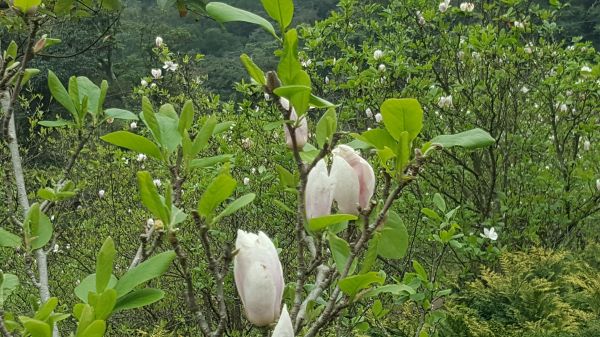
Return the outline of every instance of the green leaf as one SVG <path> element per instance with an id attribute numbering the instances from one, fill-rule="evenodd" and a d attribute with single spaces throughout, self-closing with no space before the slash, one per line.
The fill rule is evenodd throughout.
<path id="1" fill-rule="evenodd" d="M 261 0 L 264 8 L 268 15 L 280 24 L 283 31 L 291 24 L 293 17 L 294 9 L 293 0 Z"/>
<path id="2" fill-rule="evenodd" d="M 247 54 L 243 54 L 239 57 L 242 63 L 246 69 L 251 78 L 255 80 L 258 83 L 262 85 L 266 85 L 266 80 L 264 72 L 257 66 Z"/>
<path id="3" fill-rule="evenodd" d="M 102 8 L 103 8 L 109 11 L 113 11 L 118 10 L 121 8 L 121 4 L 120 0 L 102 0 L 101 5 L 102 3 Z"/>
<path id="4" fill-rule="evenodd" d="M 30 238 L 32 238 L 30 245 L 31 249 L 34 250 L 39 249 L 43 247 L 51 240 L 53 231 L 53 227 L 51 221 L 45 214 L 41 212 L 40 208 L 39 203 L 34 203 L 30 208 L 29 212 L 32 213 L 32 217 L 28 217 L 30 220 L 28 224 L 30 232 Z"/>
<path id="5" fill-rule="evenodd" d="M 274 27 L 265 19 L 253 13 L 219 2 L 209 2 L 205 8 L 208 15 L 221 24 L 229 22 L 246 22 L 258 25 L 260 26 L 275 37 L 277 37 Z"/>
<path id="6" fill-rule="evenodd" d="M 351 135 L 356 139 L 368 144 L 377 149 L 392 148 L 396 146 L 396 141 L 390 134 L 387 130 L 383 129 L 373 129 L 365 131 L 361 134 L 352 133 Z"/>
<path id="7" fill-rule="evenodd" d="M 394 211 L 390 211 L 387 219 L 383 228 L 377 249 L 378 255 L 384 258 L 393 259 L 399 259 L 405 256 L 409 243 L 409 236 L 406 228 L 398 214 Z"/>
<path id="8" fill-rule="evenodd" d="M 7 273 L 2 273 L 0 270 L 0 308 L 2 307 L 4 302 L 19 285 L 19 280 L 16 275 Z"/>
<path id="9" fill-rule="evenodd" d="M 74 292 L 77 297 L 84 303 L 88 303 L 88 296 L 90 292 L 95 293 L 96 289 L 96 274 L 90 274 L 85 278 L 75 287 Z M 112 274 L 107 287 L 108 288 L 113 288 L 117 283 L 117 278 Z"/>
<path id="10" fill-rule="evenodd" d="M 147 209 L 155 216 L 162 220 L 165 225 L 168 225 L 170 220 L 169 217 L 169 212 L 166 208 L 166 206 L 160 196 L 151 176 L 149 172 L 145 171 L 139 171 L 137 174 L 138 187 L 139 189 L 142 202 Z"/>
<path id="11" fill-rule="evenodd" d="M 347 277 L 339 281 L 338 285 L 339 285 L 341 291 L 353 298 L 360 291 L 369 287 L 374 283 L 379 284 L 383 284 L 385 280 L 385 275 L 380 272 L 368 272 L 370 273 L 361 274 Z"/>
<path id="12" fill-rule="evenodd" d="M 295 188 L 297 184 L 298 180 L 298 177 L 290 172 L 279 164 L 276 164 L 276 169 L 278 173 L 280 183 L 282 187 L 284 187 Z"/>
<path id="13" fill-rule="evenodd" d="M 495 140 L 489 133 L 481 129 L 478 128 L 451 135 L 441 135 L 434 138 L 423 147 L 429 149 L 432 144 L 436 144 L 446 148 L 458 146 L 468 149 L 474 149 L 486 147 L 494 144 Z"/>
<path id="14" fill-rule="evenodd" d="M 76 123 L 79 124 L 79 117 L 77 111 L 73 102 L 69 94 L 56 75 L 50 70 L 48 72 L 48 84 L 50 91 L 52 95 L 73 117 Z"/>
<path id="15" fill-rule="evenodd" d="M 35 9 L 40 5 L 42 1 L 40 0 L 14 0 L 13 5 L 15 7 L 22 11 L 20 12 L 27 13 L 31 10 Z"/>
<path id="16" fill-rule="evenodd" d="M 105 109 L 105 115 L 109 117 L 111 117 L 115 119 L 132 120 L 139 120 L 138 116 L 135 114 L 127 110 L 116 108 Z"/>
<path id="17" fill-rule="evenodd" d="M 89 113 L 95 118 L 98 114 L 98 110 L 102 108 L 99 105 L 101 94 L 101 90 L 99 87 L 86 77 L 81 76 L 76 78 L 78 89 L 79 100 L 83 101 L 84 97 L 87 97 L 87 110 L 83 113 Z"/>
<path id="18" fill-rule="evenodd" d="M 275 89 L 274 92 L 277 96 L 283 97 L 289 100 L 291 104 L 294 108 L 298 116 L 302 116 L 308 110 L 311 91 L 310 86 L 304 85 L 285 85 L 287 86 L 282 86 Z"/>
<path id="19" fill-rule="evenodd" d="M 117 297 L 120 299 L 123 295 L 127 294 L 136 287 L 150 280 L 160 276 L 167 271 L 176 255 L 174 251 L 167 251 L 152 257 L 125 273 L 117 283 L 114 289 L 117 291 Z"/>
<path id="20" fill-rule="evenodd" d="M 40 71 L 39 69 L 28 68 L 24 70 L 23 77 L 20 84 L 22 86 L 26 84 L 33 76 L 37 75 Z"/>
<path id="21" fill-rule="evenodd" d="M 249 193 L 239 198 L 227 205 L 225 209 L 218 215 L 212 220 L 212 223 L 216 223 L 222 218 L 232 214 L 251 203 L 255 199 L 256 195 L 253 193 Z"/>
<path id="22" fill-rule="evenodd" d="M 319 231 L 324 229 L 331 225 L 332 225 L 346 221 L 352 220 L 356 220 L 358 218 L 354 215 L 348 214 L 334 214 L 332 215 L 328 215 L 320 217 L 313 218 L 309 220 L 308 227 L 309 231 Z"/>
<path id="23" fill-rule="evenodd" d="M 413 267 L 415 271 L 421 280 L 426 281 L 428 280 L 427 273 L 424 268 L 417 260 L 413 260 Z"/>
<path id="24" fill-rule="evenodd" d="M 7 247 L 16 248 L 20 246 L 21 244 L 21 239 L 18 235 L 13 234 L 6 230 L 2 228 L 0 228 L 0 247 Z"/>
<path id="25" fill-rule="evenodd" d="M 161 129 L 151 103 L 149 99 L 145 95 L 142 99 L 142 110 L 141 117 L 143 121 L 150 130 L 154 138 L 158 144 L 163 145 L 162 137 L 161 133 Z"/>
<path id="26" fill-rule="evenodd" d="M 100 90 L 100 94 L 98 98 L 97 107 L 97 109 L 94 116 L 96 119 L 96 117 L 101 115 L 103 110 L 103 106 L 105 101 L 108 88 L 108 82 L 104 79 L 101 83 Z"/>
<path id="27" fill-rule="evenodd" d="M 327 108 L 336 107 L 338 106 L 324 99 L 319 97 L 312 94 L 311 93 L 309 102 L 310 106 L 312 106 L 316 108 Z"/>
<path id="28" fill-rule="evenodd" d="M 194 108 L 193 104 L 191 100 L 187 100 L 182 108 L 182 112 L 179 121 L 178 129 L 179 133 L 183 136 L 184 130 L 188 130 L 192 127 L 194 118 Z"/>
<path id="29" fill-rule="evenodd" d="M 232 194 L 235 189 L 237 182 L 232 178 L 230 174 L 225 172 L 216 177 L 209 185 L 201 197 L 198 206 L 198 213 L 204 217 L 210 220 L 216 208 Z"/>
<path id="30" fill-rule="evenodd" d="M 157 145 L 148 139 L 142 136 L 126 131 L 116 131 L 100 137 L 103 140 L 114 145 L 118 146 L 123 147 L 136 152 L 145 154 L 156 159 L 161 160 L 162 156 L 161 152 Z"/>
<path id="31" fill-rule="evenodd" d="M 333 258 L 336 264 L 337 269 L 340 274 L 344 271 L 348 258 L 350 255 L 350 247 L 348 243 L 343 239 L 336 236 L 335 234 L 329 233 L 328 236 L 330 249 L 332 253 Z"/>
<path id="32" fill-rule="evenodd" d="M 317 124 L 316 131 L 316 137 L 318 145 L 322 148 L 325 143 L 330 143 L 337 128 L 337 118 L 336 113 L 334 108 L 330 108 L 324 113 Z"/>
<path id="33" fill-rule="evenodd" d="M 230 161 L 233 157 L 233 155 L 229 154 L 225 154 L 227 155 L 221 155 L 210 157 L 195 159 L 190 162 L 189 168 L 192 169 L 200 168 L 204 168 L 216 165 L 216 164 L 225 162 Z"/>
<path id="34" fill-rule="evenodd" d="M 100 293 L 104 291 L 108 285 L 112 274 L 114 259 L 116 252 L 114 242 L 110 236 L 105 241 L 101 248 L 97 257 L 96 266 L 96 292 Z"/>
<path id="35" fill-rule="evenodd" d="M 387 99 L 381 106 L 381 113 L 383 118 L 383 122 L 386 128 L 392 137 L 398 141 L 400 141 L 401 133 L 405 131 L 409 133 L 409 141 L 412 142 L 421 131 L 423 124 L 423 111 L 419 103 L 416 99 L 406 99 Z"/>
<path id="36" fill-rule="evenodd" d="M 103 291 L 98 297 L 93 305 L 95 314 L 95 318 L 103 320 L 107 319 L 112 313 L 117 300 L 116 299 L 117 294 L 115 290 L 110 288 Z"/>
<path id="37" fill-rule="evenodd" d="M 436 193 L 435 193 L 433 198 L 433 202 L 436 207 L 441 211 L 445 213 L 446 211 L 446 205 L 445 201 L 441 195 L 442 194 Z"/>
<path id="38" fill-rule="evenodd" d="M 383 293 L 389 293 L 395 296 L 399 296 L 403 294 L 411 295 L 416 293 L 415 289 L 407 285 L 403 284 L 390 284 L 388 285 L 381 286 L 370 290 L 365 294 L 365 298 L 368 298 L 378 296 Z"/>
<path id="39" fill-rule="evenodd" d="M 46 321 L 49 317 L 56 307 L 58 303 L 58 299 L 55 297 L 51 297 L 44 303 L 39 307 L 35 314 L 33 318 L 42 321 Z"/>
<path id="40" fill-rule="evenodd" d="M 196 156 L 199 152 L 205 149 L 211 136 L 213 135 L 215 128 L 217 124 L 217 120 L 215 116 L 212 116 L 207 119 L 199 132 L 194 139 L 192 147 L 192 153 L 189 155 L 192 157 Z"/>
<path id="41" fill-rule="evenodd" d="M 16 59 L 18 48 L 17 44 L 13 39 L 9 44 L 4 53 L 4 58 L 7 60 L 16 60 Z"/>
<path id="42" fill-rule="evenodd" d="M 38 124 L 46 127 L 56 127 L 69 126 L 73 124 L 72 122 L 60 119 L 59 120 L 53 121 L 42 121 L 38 122 Z"/>
<path id="43" fill-rule="evenodd" d="M 78 332 L 77 337 L 103 337 L 105 333 L 106 327 L 106 322 L 103 320 L 96 320 L 87 326 L 87 327 L 81 334 L 79 333 Z"/>
<path id="44" fill-rule="evenodd" d="M 296 29 L 292 29 L 286 32 L 283 46 L 284 48 L 278 65 L 277 74 L 284 85 L 300 84 L 294 82 L 295 77 L 302 71 L 302 68 L 298 58 L 298 38 Z"/>
<path id="45" fill-rule="evenodd" d="M 68 15 L 73 7 L 74 0 L 57 0 L 54 6 L 54 11 L 56 14 L 60 16 L 64 15 Z"/>
<path id="46" fill-rule="evenodd" d="M 50 325 L 45 322 L 27 317 L 21 316 L 19 318 L 23 324 L 25 330 L 29 333 L 31 337 L 51 337 L 51 329 Z"/>
<path id="47" fill-rule="evenodd" d="M 164 297 L 164 293 L 162 290 L 150 288 L 145 288 L 143 289 L 135 290 L 126 295 L 122 296 L 117 302 L 112 312 L 117 312 L 123 310 L 138 308 L 144 306 L 149 305 L 158 301 Z"/>

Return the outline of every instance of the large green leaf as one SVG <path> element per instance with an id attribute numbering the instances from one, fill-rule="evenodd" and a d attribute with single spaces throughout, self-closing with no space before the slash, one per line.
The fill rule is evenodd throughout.
<path id="1" fill-rule="evenodd" d="M 51 328 L 49 324 L 45 322 L 27 317 L 21 316 L 19 318 L 23 324 L 25 330 L 29 333 L 31 337 L 51 337 Z"/>
<path id="2" fill-rule="evenodd" d="M 351 251 L 348 242 L 332 233 L 329 233 L 328 236 L 330 249 L 338 271 L 341 274 L 344 270 Z"/>
<path id="3" fill-rule="evenodd" d="M 13 274 L 6 273 L 2 273 L 0 270 L 0 307 L 2 307 L 4 302 L 19 285 L 19 280 L 17 276 Z"/>
<path id="4" fill-rule="evenodd" d="M 298 37 L 296 29 L 292 29 L 286 32 L 283 46 L 283 50 L 277 70 L 277 74 L 284 85 L 301 84 L 299 83 L 295 83 L 294 79 L 302 69 L 298 56 Z"/>
<path id="5" fill-rule="evenodd" d="M 417 292 L 411 287 L 407 285 L 403 284 L 389 284 L 385 285 L 369 290 L 366 294 L 365 292 L 365 297 L 374 297 L 379 295 L 383 293 L 389 293 L 395 296 L 400 296 L 398 295 L 406 294 L 411 295 Z"/>
<path id="6" fill-rule="evenodd" d="M 284 29 L 288 27 L 291 23 L 293 18 L 294 10 L 293 0 L 261 0 L 264 8 L 268 15 L 280 24 L 281 28 Z"/>
<path id="7" fill-rule="evenodd" d="M 40 5 L 42 1 L 40 0 L 14 0 L 13 5 L 15 7 L 22 11 L 23 13 L 27 13 L 31 10 L 35 9 L 36 8 Z"/>
<path id="8" fill-rule="evenodd" d="M 150 288 L 145 288 L 143 289 L 135 290 L 126 295 L 122 296 L 117 302 L 113 310 L 114 312 L 131 309 L 137 308 L 151 304 L 158 301 L 164 297 L 164 293 L 162 290 Z"/>
<path id="9" fill-rule="evenodd" d="M 145 95 L 142 99 L 142 112 L 140 115 L 142 120 L 150 130 L 154 138 L 158 144 L 163 145 L 161 130 L 160 126 L 153 108 L 152 104 L 148 98 Z"/>
<path id="10" fill-rule="evenodd" d="M 383 284 L 385 280 L 385 275 L 380 272 L 370 272 L 364 274 L 354 275 L 343 279 L 339 281 L 340 290 L 349 296 L 354 297 L 360 291 L 369 287 L 374 283 L 379 284 Z"/>
<path id="11" fill-rule="evenodd" d="M 298 84 L 282 86 L 274 90 L 274 93 L 278 96 L 283 97 L 289 100 L 291 104 L 294 108 L 298 116 L 302 115 L 308 110 L 310 98 L 311 90 L 310 86 L 310 82 L 308 82 L 308 85 L 304 84 Z M 306 73 L 303 71 L 297 74 L 300 76 L 294 78 L 294 82 L 298 78 L 304 77 L 308 78 L 308 75 L 304 76 Z"/>
<path id="12" fill-rule="evenodd" d="M 336 112 L 334 108 L 330 108 L 324 113 L 320 119 L 317 124 L 316 133 L 316 137 L 318 145 L 322 148 L 325 143 L 330 143 L 337 128 L 337 119 Z"/>
<path id="13" fill-rule="evenodd" d="M 2 228 L 0 228 L 0 247 L 8 247 L 15 248 L 20 246 L 21 244 L 21 237 L 18 236 Z"/>
<path id="14" fill-rule="evenodd" d="M 97 257 L 96 266 L 96 292 L 99 293 L 103 292 L 108 285 L 112 274 L 114 258 L 116 253 L 114 242 L 110 236 L 105 241 L 100 250 Z"/>
<path id="15" fill-rule="evenodd" d="M 233 158 L 233 155 L 229 154 L 225 154 L 227 155 L 221 155 L 210 157 L 201 158 L 192 160 L 190 163 L 189 168 L 192 169 L 200 168 L 204 168 L 216 165 L 217 164 L 229 161 Z"/>
<path id="16" fill-rule="evenodd" d="M 399 259 L 405 257 L 409 242 L 408 238 L 409 238 L 407 230 L 401 219 L 397 213 L 393 211 L 390 211 L 387 218 L 378 243 L 377 252 L 380 257 L 391 259 Z"/>
<path id="17" fill-rule="evenodd" d="M 127 110 L 116 108 L 109 108 L 111 109 L 106 109 L 105 112 L 106 116 L 111 117 L 116 119 L 131 120 L 137 120 L 139 119 L 137 115 Z"/>
<path id="18" fill-rule="evenodd" d="M 190 153 L 190 157 L 194 157 L 201 151 L 205 149 L 208 144 L 210 138 L 213 134 L 215 130 L 217 124 L 217 120 L 215 116 L 210 116 L 205 122 L 199 132 L 194 139 L 192 147 L 192 152 Z"/>
<path id="19" fill-rule="evenodd" d="M 195 110 L 194 112 L 194 106 L 192 100 L 187 100 L 189 101 L 186 101 L 182 109 L 181 115 L 179 121 L 178 130 L 181 136 L 183 136 L 183 133 L 191 128 L 193 124 Z"/>
<path id="20" fill-rule="evenodd" d="M 392 137 L 398 141 L 400 141 L 401 133 L 405 131 L 409 133 L 409 141 L 414 140 L 421 131 L 423 124 L 423 111 L 419 103 L 416 99 L 405 98 L 403 99 L 387 99 L 381 106 L 381 113 L 383 118 L 383 122 L 386 128 Z"/>
<path id="21" fill-rule="evenodd" d="M 77 337 L 103 337 L 105 333 L 106 327 L 106 322 L 103 320 L 95 320 L 85 328 L 82 332 L 77 334 Z"/>
<path id="22" fill-rule="evenodd" d="M 71 114 L 75 121 L 78 126 L 80 122 L 78 114 L 75 106 L 69 94 L 58 78 L 55 73 L 50 70 L 48 72 L 48 85 L 51 93 L 54 98 Z"/>
<path id="23" fill-rule="evenodd" d="M 211 2 L 206 5 L 206 11 L 210 17 L 220 23 L 235 22 L 246 22 L 258 25 L 274 36 L 277 37 L 274 27 L 265 19 L 253 13 L 219 2 Z"/>
<path id="24" fill-rule="evenodd" d="M 120 298 L 128 293 L 138 286 L 150 280 L 160 276 L 167 271 L 176 255 L 174 251 L 167 251 L 154 256 L 133 268 L 123 275 L 114 288 L 117 292 L 117 297 Z"/>
<path id="25" fill-rule="evenodd" d="M 251 77 L 253 79 L 258 83 L 262 85 L 266 85 L 266 80 L 264 72 L 257 66 L 247 54 L 243 54 L 239 57 L 242 63 Z"/>
<path id="26" fill-rule="evenodd" d="M 322 230 L 328 227 L 328 226 L 351 220 L 355 220 L 358 218 L 354 215 L 348 214 L 332 214 L 334 215 L 329 215 L 310 219 L 308 225 L 308 229 L 311 231 L 317 231 Z"/>
<path id="27" fill-rule="evenodd" d="M 232 214 L 251 203 L 255 199 L 256 195 L 253 193 L 249 193 L 239 198 L 227 205 L 223 211 L 214 218 L 212 222 L 214 223 L 218 222 L 222 218 Z"/>
<path id="28" fill-rule="evenodd" d="M 92 116 L 96 117 L 100 106 L 98 106 L 101 94 L 101 90 L 99 87 L 86 77 L 81 76 L 76 78 L 77 82 L 78 88 L 79 101 L 83 101 L 84 97 L 88 98 L 87 110 Z"/>
<path id="29" fill-rule="evenodd" d="M 468 149 L 475 149 L 489 146 L 495 143 L 495 139 L 487 132 L 478 128 L 451 135 L 440 135 L 434 138 L 424 146 L 428 149 L 431 144 L 436 144 L 446 148 L 458 146 Z"/>
<path id="30" fill-rule="evenodd" d="M 170 220 L 169 211 L 163 200 L 162 200 L 154 183 L 152 177 L 149 172 L 145 171 L 139 171 L 137 174 L 138 187 L 139 189 L 142 202 L 147 209 L 155 216 L 162 220 L 165 225 L 168 225 Z"/>
<path id="31" fill-rule="evenodd" d="M 74 292 L 77 297 L 84 303 L 88 303 L 88 296 L 90 292 L 95 293 L 96 291 L 96 274 L 91 274 L 86 277 L 75 287 Z M 113 288 L 117 283 L 117 278 L 112 274 L 108 283 L 107 288 Z"/>
<path id="32" fill-rule="evenodd" d="M 216 208 L 219 205 L 229 197 L 233 192 L 237 184 L 236 182 L 229 173 L 222 173 L 211 182 L 201 197 L 198 206 L 198 213 L 208 219 L 210 219 Z"/>
<path id="33" fill-rule="evenodd" d="M 116 131 L 100 137 L 103 140 L 107 142 L 118 146 L 123 147 L 136 152 L 145 154 L 156 159 L 161 160 L 162 156 L 161 152 L 157 145 L 148 139 L 142 136 L 126 131 Z"/>

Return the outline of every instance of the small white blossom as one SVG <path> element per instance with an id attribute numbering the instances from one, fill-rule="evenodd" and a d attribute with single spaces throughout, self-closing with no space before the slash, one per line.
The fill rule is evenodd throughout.
<path id="1" fill-rule="evenodd" d="M 521 89 L 521 91 L 523 94 L 527 94 L 529 92 L 529 88 L 528 88 L 525 86 L 524 85 Z"/>
<path id="2" fill-rule="evenodd" d="M 105 194 L 105 190 L 102 189 L 98 191 L 98 197 L 100 198 L 104 198 Z"/>
<path id="3" fill-rule="evenodd" d="M 245 149 L 250 149 L 253 145 L 253 143 L 251 139 L 250 138 L 246 138 L 242 140 L 242 147 Z"/>
<path id="4" fill-rule="evenodd" d="M 160 179 L 154 179 L 153 182 L 156 187 L 161 187 L 162 183 Z"/>
<path id="5" fill-rule="evenodd" d="M 375 50 L 373 56 L 375 60 L 379 60 L 379 59 L 383 58 L 384 54 L 384 52 L 378 49 L 379 50 Z"/>
<path id="6" fill-rule="evenodd" d="M 382 115 L 380 114 L 382 113 L 378 113 L 375 115 L 375 119 L 377 123 L 380 123 L 383 119 Z"/>
<path id="7" fill-rule="evenodd" d="M 596 182 L 596 187 L 598 192 L 600 192 L 600 179 L 597 179 Z"/>
<path id="8" fill-rule="evenodd" d="M 588 72 L 586 73 L 592 72 L 592 70 L 589 66 L 585 65 L 587 66 L 583 66 L 581 69 L 581 72 Z"/>
<path id="9" fill-rule="evenodd" d="M 495 241 L 498 239 L 498 235 L 496 232 L 494 227 L 490 227 L 492 228 L 484 228 L 484 233 L 479 235 L 481 235 L 481 237 L 490 239 L 491 241 Z"/>
<path id="10" fill-rule="evenodd" d="M 148 157 L 144 154 L 141 153 L 137 155 L 136 159 L 138 162 L 142 162 L 146 160 L 147 158 Z"/>
<path id="11" fill-rule="evenodd" d="M 528 54 L 532 54 L 532 48 L 530 46 L 526 46 L 525 48 L 524 46 L 524 52 Z"/>
<path id="12" fill-rule="evenodd" d="M 473 51 L 471 55 L 473 59 L 479 61 L 481 59 L 481 55 L 477 52 Z"/>
<path id="13" fill-rule="evenodd" d="M 380 64 L 378 67 L 378 71 L 383 72 L 387 69 L 386 68 L 385 64 Z"/>
<path id="14" fill-rule="evenodd" d="M 244 177 L 243 179 L 243 183 L 244 185 L 248 185 L 250 183 L 250 179 L 248 177 Z"/>
<path id="15" fill-rule="evenodd" d="M 143 78 L 140 83 L 142 87 L 146 87 L 148 84 L 149 83 L 145 80 Z"/>
<path id="16" fill-rule="evenodd" d="M 559 106 L 560 111 L 564 113 L 568 111 L 568 107 L 567 104 L 564 103 L 560 104 L 560 108 Z"/>
<path id="17" fill-rule="evenodd" d="M 157 84 L 155 83 L 151 83 L 150 87 L 152 88 L 156 88 L 157 86 Z"/>
<path id="18" fill-rule="evenodd" d="M 312 60 L 311 59 L 307 59 L 307 60 L 301 62 L 301 65 L 306 68 L 307 67 L 308 67 L 312 64 Z"/>
<path id="19" fill-rule="evenodd" d="M 133 130 L 137 129 L 137 123 L 134 121 L 130 123 L 130 129 Z"/>
<path id="20" fill-rule="evenodd" d="M 57 244 L 55 244 L 52 249 L 53 254 L 54 253 L 57 253 L 59 250 L 59 245 Z"/>
<path id="21" fill-rule="evenodd" d="M 112 124 L 114 122 L 114 118 L 112 117 L 109 117 L 109 119 L 108 117 L 106 121 L 108 124 Z"/>
<path id="22" fill-rule="evenodd" d="M 166 69 L 168 71 L 175 71 L 177 70 L 179 65 L 178 64 L 173 62 L 174 61 L 166 61 L 163 66 L 163 69 Z"/>
<path id="23" fill-rule="evenodd" d="M 450 6 L 450 0 L 445 0 L 439 4 L 438 8 L 441 13 L 445 13 L 447 11 Z"/>
<path id="24" fill-rule="evenodd" d="M 369 118 L 373 118 L 373 113 L 371 109 L 369 108 L 368 107 L 365 111 L 366 116 Z"/>
<path id="25" fill-rule="evenodd" d="M 162 70 L 159 68 L 155 69 L 153 69 L 151 70 L 151 74 L 154 79 L 158 79 L 162 78 Z"/>
<path id="26" fill-rule="evenodd" d="M 475 6 L 473 3 L 469 2 L 464 2 L 460 4 L 460 10 L 464 12 L 471 12 L 473 11 Z"/>
<path id="27" fill-rule="evenodd" d="M 416 13 L 418 20 L 418 24 L 422 26 L 426 24 L 426 21 L 421 12 L 422 11 L 417 11 Z"/>
<path id="28" fill-rule="evenodd" d="M 324 80 L 324 83 L 327 84 L 328 84 L 330 80 L 328 76 L 326 76 Z"/>
<path id="29" fill-rule="evenodd" d="M 160 48 L 162 46 L 163 42 L 163 41 L 162 37 L 158 36 L 157 36 L 155 40 L 155 45 Z"/>
<path id="30" fill-rule="evenodd" d="M 515 26 L 513 27 L 520 29 L 524 29 L 525 27 L 523 22 L 518 21 L 514 21 L 513 25 Z"/>
<path id="31" fill-rule="evenodd" d="M 589 151 L 591 147 L 591 142 L 589 140 L 585 140 L 584 143 L 583 147 L 585 151 Z"/>
<path id="32" fill-rule="evenodd" d="M 267 93 L 264 93 L 264 97 L 266 101 L 270 101 L 271 100 L 271 96 Z"/>
<path id="33" fill-rule="evenodd" d="M 251 173 L 254 174 L 256 173 L 256 168 L 253 167 L 251 170 Z"/>
<path id="34" fill-rule="evenodd" d="M 438 101 L 438 106 L 441 108 L 449 108 L 453 106 L 452 95 L 447 95 L 449 96 L 441 96 Z"/>
<path id="35" fill-rule="evenodd" d="M 147 227 L 153 227 L 155 222 L 154 223 L 154 219 L 150 218 L 148 218 L 146 222 Z"/>

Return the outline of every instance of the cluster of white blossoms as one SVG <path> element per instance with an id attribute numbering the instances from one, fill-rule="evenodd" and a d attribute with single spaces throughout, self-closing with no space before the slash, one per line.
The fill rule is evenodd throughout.
<path id="1" fill-rule="evenodd" d="M 449 108 L 453 106 L 452 94 L 447 96 L 441 96 L 438 101 L 438 106 L 441 108 Z"/>
<path id="2" fill-rule="evenodd" d="M 162 69 L 173 72 L 177 71 L 179 65 L 173 61 L 167 60 L 169 61 L 165 61 L 162 68 L 155 68 L 151 69 L 151 78 L 154 80 L 158 80 L 162 78 L 163 74 Z M 154 83 L 149 84 L 146 79 L 142 79 L 140 82 L 141 86 L 145 88 L 149 85 L 152 88 L 156 88 L 158 84 Z M 163 38 L 158 35 L 155 40 L 155 44 L 157 48 L 162 48 L 164 43 Z"/>
<path id="3" fill-rule="evenodd" d="M 525 24 L 522 22 L 518 21 L 514 21 L 513 24 L 515 28 L 519 29 L 523 29 L 525 28 Z"/>
<path id="4" fill-rule="evenodd" d="M 471 12 L 474 10 L 475 6 L 473 3 L 469 2 L 464 2 L 460 4 L 460 10 L 464 12 Z"/>
<path id="5" fill-rule="evenodd" d="M 494 227 L 490 227 L 492 228 L 484 228 L 484 232 L 481 234 L 481 237 L 489 239 L 492 241 L 496 241 L 498 239 L 498 235 Z"/>
<path id="6" fill-rule="evenodd" d="M 384 57 L 384 52 L 381 50 L 378 49 L 374 51 L 373 56 L 375 60 L 379 60 Z"/>

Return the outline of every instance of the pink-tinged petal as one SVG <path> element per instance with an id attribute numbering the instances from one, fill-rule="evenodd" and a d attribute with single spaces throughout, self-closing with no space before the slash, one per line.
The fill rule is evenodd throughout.
<path id="1" fill-rule="evenodd" d="M 353 168 L 341 157 L 334 155 L 331 171 L 331 176 L 336 182 L 334 194 L 334 199 L 336 202 L 340 213 L 351 214 L 358 214 L 359 198 L 360 187 L 359 184 L 359 179 Z"/>
<path id="2" fill-rule="evenodd" d="M 275 287 L 267 266 L 258 262 L 254 262 L 250 267 L 243 281 L 243 291 L 245 295 L 243 299 L 243 303 L 247 319 L 256 326 L 265 326 L 274 322 L 278 318 L 275 314 L 274 300 L 275 296 Z"/>
<path id="3" fill-rule="evenodd" d="M 296 143 L 298 150 L 304 147 L 308 140 L 308 126 L 306 116 L 303 116 L 298 125 L 295 129 Z M 292 138 L 287 125 L 284 125 L 284 131 L 286 140 L 286 144 L 288 148 L 293 149 L 293 143 Z M 298 121 L 298 117 L 293 107 L 290 116 L 290 120 L 297 122 Z M 282 104 L 284 107 L 286 105 Z"/>
<path id="4" fill-rule="evenodd" d="M 284 304 L 284 307 L 282 311 L 276 326 L 274 328 L 272 337 L 294 337 L 294 330 L 291 319 L 288 312 L 287 308 Z"/>
<path id="5" fill-rule="evenodd" d="M 324 160 L 322 158 L 309 173 L 305 194 L 305 206 L 307 219 L 319 217 L 331 214 L 331 205 L 333 201 L 333 196 L 335 188 L 335 180 L 329 177 L 327 166 Z"/>
<path id="6" fill-rule="evenodd" d="M 275 311 L 274 313 L 275 317 L 279 317 L 282 298 L 285 284 L 283 275 L 283 271 L 281 263 L 279 259 L 277 251 L 273 243 L 267 235 L 261 231 L 259 231 L 258 238 L 259 242 L 262 246 L 267 248 L 269 254 L 268 256 L 268 261 L 266 261 L 271 278 L 273 280 L 275 293 L 274 301 L 274 305 Z"/>
<path id="7" fill-rule="evenodd" d="M 342 157 L 354 170 L 358 177 L 360 186 L 359 199 L 360 207 L 364 209 L 368 207 L 371 199 L 374 193 L 376 181 L 374 171 L 370 164 L 353 150 L 350 146 L 344 145 L 338 145 L 333 151 L 334 155 Z"/>

